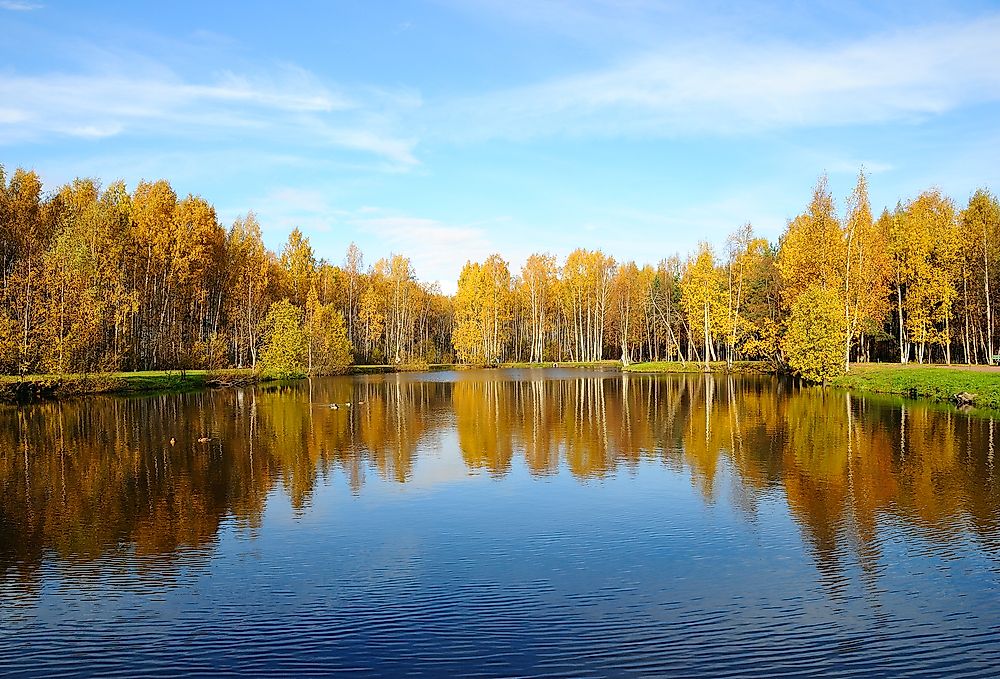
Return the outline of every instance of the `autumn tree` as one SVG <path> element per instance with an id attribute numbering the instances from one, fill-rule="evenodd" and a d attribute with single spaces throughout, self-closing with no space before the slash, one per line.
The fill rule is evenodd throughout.
<path id="1" fill-rule="evenodd" d="M 612 277 L 615 270 L 615 259 L 598 250 L 592 251 L 578 249 L 569 254 L 561 270 L 560 291 L 563 312 L 569 326 L 573 359 L 577 361 L 597 361 L 602 359 L 605 336 L 605 323 L 608 313 Z"/>
<path id="2" fill-rule="evenodd" d="M 467 262 L 461 272 L 455 297 L 455 324 L 452 341 L 459 358 L 462 362 L 485 365 L 497 365 L 503 358 L 503 350 L 509 334 L 511 315 L 512 284 L 507 262 L 498 255 L 492 255 L 482 263 Z"/>
<path id="3" fill-rule="evenodd" d="M 261 365 L 268 313 L 280 299 L 301 316 L 305 366 L 314 372 L 340 369 L 352 352 L 360 361 L 380 363 L 463 361 L 491 364 L 512 360 L 693 360 L 756 358 L 781 363 L 785 337 L 799 298 L 817 286 L 840 301 L 843 368 L 853 359 L 886 358 L 898 342 L 898 360 L 951 361 L 957 348 L 965 361 L 991 360 L 996 351 L 996 273 L 1000 247 L 1000 205 L 986 189 L 977 190 L 959 215 L 950 199 L 931 189 L 872 220 L 867 177 L 862 171 L 839 219 L 825 176 L 818 181 L 806 211 L 791 220 L 777 245 L 756 237 L 748 224 L 729 237 L 720 259 L 704 244 L 684 263 L 680 256 L 661 258 L 655 266 L 616 261 L 603 251 L 575 250 L 559 265 L 551 255 L 531 255 L 515 278 L 499 255 L 464 268 L 456 296 L 444 295 L 436 284 L 421 283 L 406 254 L 393 254 L 366 268 L 360 250 L 352 244 L 340 265 L 319 257 L 303 232 L 294 229 L 278 256 L 264 245 L 261 226 L 251 212 L 224 230 L 210 202 L 194 194 L 180 199 L 166 180 L 140 181 L 131 194 L 120 180 L 104 188 L 96 179 L 78 179 L 46 192 L 34 172 L 0 170 L 0 370 L 66 372 Z"/>
<path id="4" fill-rule="evenodd" d="M 647 303 L 647 314 L 643 317 L 648 356 L 653 360 L 659 360 L 661 348 L 665 357 L 675 356 L 681 360 L 685 360 L 680 341 L 686 326 L 682 311 L 680 278 L 682 266 L 678 257 L 674 256 L 660 260 L 656 268 L 650 285 Z"/>
<path id="5" fill-rule="evenodd" d="M 169 305 L 168 280 L 170 269 L 170 259 L 173 249 L 173 219 L 178 197 L 168 182 L 161 180 L 154 182 L 141 181 L 134 190 L 131 202 L 133 231 L 132 236 L 138 245 L 136 258 L 133 263 L 132 279 L 138 291 L 139 309 L 134 318 L 135 325 L 131 334 L 134 339 L 135 351 L 132 363 L 133 369 L 148 369 L 162 364 L 162 353 L 167 343 L 162 341 Z"/>
<path id="6" fill-rule="evenodd" d="M 301 376 L 307 372 L 306 364 L 309 347 L 309 338 L 303 326 L 303 311 L 286 299 L 271 305 L 262 325 L 263 348 L 257 369 L 264 375 L 280 379 L 286 379 Z"/>
<path id="7" fill-rule="evenodd" d="M 60 191 L 57 220 L 60 227 L 43 258 L 42 279 L 47 283 L 38 300 L 41 321 L 38 330 L 40 349 L 39 355 L 40 367 L 44 372 L 65 373 L 75 368 L 93 371 L 97 366 L 96 350 L 102 343 L 102 325 L 105 321 L 105 298 L 92 283 L 97 274 L 97 263 L 93 256 L 92 240 L 100 230 L 99 187 L 91 180 L 77 180 Z"/>
<path id="8" fill-rule="evenodd" d="M 234 222 L 228 234 L 226 248 L 229 262 L 226 301 L 226 308 L 231 324 L 231 333 L 237 365 L 249 363 L 250 367 L 256 367 L 260 342 L 259 330 L 270 305 L 274 284 L 272 270 L 274 263 L 262 240 L 260 226 L 253 212 Z"/>
<path id="9" fill-rule="evenodd" d="M 953 305 L 957 297 L 955 282 L 960 250 L 954 204 L 935 190 L 924 192 L 917 198 L 898 208 L 892 219 L 887 221 L 892 273 L 896 289 L 900 352 L 900 362 L 907 362 L 913 346 L 918 362 L 923 363 L 927 357 L 928 346 L 943 347 L 946 358 L 950 363 L 951 321 Z"/>
<path id="10" fill-rule="evenodd" d="M 174 236 L 166 291 L 167 295 L 165 316 L 172 340 L 170 349 L 180 367 L 211 367 L 211 354 L 202 350 L 211 348 L 218 338 L 225 288 L 225 275 L 223 263 L 226 234 L 218 222 L 214 208 L 201 197 L 190 195 L 177 203 L 174 216 Z M 185 347 L 191 347 L 194 351 L 185 352 Z"/>
<path id="11" fill-rule="evenodd" d="M 280 256 L 281 266 L 286 276 L 292 302 L 301 308 L 304 308 L 310 288 L 312 287 L 317 265 L 313 249 L 309 241 L 297 227 L 289 235 Z"/>
<path id="12" fill-rule="evenodd" d="M 991 279 L 996 270 L 995 260 L 997 247 L 1000 242 L 1000 203 L 994 195 L 984 189 L 978 189 L 971 197 L 966 208 L 961 213 L 961 226 L 968 244 L 968 259 L 974 262 L 980 278 L 983 297 L 981 304 L 984 330 L 982 344 L 987 361 L 991 361 L 997 349 L 995 341 L 995 326 L 993 306 L 994 291 Z M 966 349 L 966 361 L 971 352 L 969 346 L 974 343 L 969 341 L 967 328 L 965 341 Z M 966 325 L 970 324 L 967 310 Z M 963 277 L 963 282 L 968 285 L 967 277 Z"/>
<path id="13" fill-rule="evenodd" d="M 413 345 L 417 297 L 418 288 L 409 258 L 399 255 L 393 255 L 387 262 L 383 261 L 377 265 L 384 273 L 388 298 L 386 299 L 385 354 L 387 358 L 398 364 L 408 357 Z"/>
<path id="14" fill-rule="evenodd" d="M 727 314 L 726 296 L 722 273 L 716 265 L 714 255 L 710 246 L 704 242 L 699 245 L 697 254 L 692 256 L 686 264 L 681 282 L 681 304 L 692 330 L 691 340 L 698 338 L 703 344 L 704 368 L 709 370 L 709 360 L 716 360 L 712 340 L 715 335 L 725 335 L 727 331 L 725 322 Z"/>
<path id="15" fill-rule="evenodd" d="M 37 294 L 45 250 L 53 226 L 52 221 L 53 211 L 42 204 L 41 197 L 42 184 L 36 173 L 18 169 L 11 178 L 6 191 L 7 225 L 5 236 L 13 242 L 14 256 L 8 280 L 4 284 L 20 327 L 20 348 L 19 367 L 22 372 L 33 368 L 37 357 L 38 344 L 32 341 L 38 317 Z"/>
<path id="16" fill-rule="evenodd" d="M 785 317 L 785 311 L 782 305 L 781 277 L 776 265 L 777 249 L 764 239 L 756 238 L 747 247 L 747 264 L 745 268 L 741 301 L 738 307 L 736 340 L 738 353 L 743 358 L 768 360 L 777 365 L 781 365 L 780 346 L 778 340 Z"/>
<path id="17" fill-rule="evenodd" d="M 333 303 L 321 304 L 315 294 L 311 294 L 307 311 L 308 323 L 308 372 L 314 375 L 326 375 L 344 373 L 353 361 L 353 348 L 347 335 L 346 325 L 342 314 Z"/>
<path id="18" fill-rule="evenodd" d="M 642 340 L 639 332 L 649 296 L 648 291 L 652 276 L 651 269 L 640 270 L 633 261 L 618 266 L 612 281 L 611 292 L 613 310 L 613 325 L 621 353 L 621 363 L 626 366 L 632 363 L 634 348 Z"/>
<path id="19" fill-rule="evenodd" d="M 843 287 L 844 262 L 846 261 L 844 235 L 837 217 L 833 199 L 828 187 L 826 175 L 820 177 L 814 189 L 813 196 L 807 211 L 791 220 L 781 240 L 776 264 L 782 279 L 782 297 L 786 308 L 790 309 L 797 297 L 809 287 L 817 284 L 821 287 L 839 289 Z"/>
<path id="20" fill-rule="evenodd" d="M 373 270 L 368 277 L 367 284 L 361 295 L 359 316 L 360 334 L 363 341 L 364 354 L 367 359 L 376 363 L 385 361 L 386 357 L 381 348 L 385 331 L 386 315 L 387 283 L 383 274 L 377 270 Z"/>
<path id="21" fill-rule="evenodd" d="M 768 256 L 769 250 L 767 242 L 754 236 L 752 224 L 746 223 L 729 235 L 726 241 L 726 249 L 727 259 L 725 263 L 726 293 L 726 356 L 727 366 L 731 368 L 737 353 L 746 347 L 756 354 L 758 350 L 754 345 L 767 330 L 763 320 L 745 312 L 747 301 L 763 282 L 757 278 L 761 273 L 762 259 Z"/>
<path id="22" fill-rule="evenodd" d="M 343 314 L 346 321 L 349 340 L 354 346 L 359 342 L 355 332 L 355 327 L 357 323 L 359 299 L 360 299 L 364 257 L 362 252 L 353 241 L 348 247 L 344 261 L 344 271 L 346 279 L 346 303 Z"/>
<path id="23" fill-rule="evenodd" d="M 545 339 L 554 309 L 554 289 L 556 281 L 556 267 L 555 258 L 546 254 L 534 254 L 529 256 L 522 269 L 517 285 L 517 289 L 523 300 L 529 322 L 529 343 L 528 362 L 542 362 L 545 358 Z"/>
<path id="24" fill-rule="evenodd" d="M 856 186 L 848 200 L 844 226 L 845 257 L 843 294 L 845 324 L 845 371 L 850 369 L 850 356 L 853 343 L 864 332 L 871 332 L 880 327 L 889 311 L 889 299 L 890 267 L 888 243 L 883 230 L 877 227 L 872 218 L 867 189 L 867 179 L 863 171 L 859 173 Z"/>
<path id="25" fill-rule="evenodd" d="M 810 381 L 825 383 L 844 371 L 843 350 L 846 335 L 843 324 L 843 303 L 836 289 L 814 285 L 808 287 L 798 295 L 792 307 L 787 329 L 782 341 L 783 352 L 789 367 L 793 372 Z"/>

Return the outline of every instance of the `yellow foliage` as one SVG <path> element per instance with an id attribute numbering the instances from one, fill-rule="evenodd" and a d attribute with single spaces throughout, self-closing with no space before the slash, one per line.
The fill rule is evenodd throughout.
<path id="1" fill-rule="evenodd" d="M 455 325 L 452 338 L 453 345 L 460 360 L 467 363 L 486 365 L 498 364 L 502 359 L 504 347 L 508 340 L 512 315 L 512 283 L 507 263 L 498 255 L 492 255 L 483 264 L 468 262 L 461 272 L 455 300 Z"/>
<path id="2" fill-rule="evenodd" d="M 681 281 L 681 305 L 687 315 L 693 340 L 701 343 L 705 350 L 704 360 L 707 364 L 709 358 L 710 342 L 713 337 L 722 337 L 727 334 L 726 325 L 728 314 L 724 274 L 716 265 L 713 252 L 707 243 L 700 243 L 697 254 L 687 261 Z"/>
<path id="3" fill-rule="evenodd" d="M 303 312 L 286 299 L 271 305 L 263 324 L 264 346 L 258 368 L 263 374 L 278 378 L 292 378 L 305 374 L 309 339 L 303 327 Z"/>
<path id="4" fill-rule="evenodd" d="M 799 295 L 812 285 L 828 288 L 842 289 L 845 254 L 844 236 L 835 212 L 833 201 L 828 189 L 825 175 L 818 180 L 808 211 L 791 221 L 781 240 L 777 263 L 782 279 L 782 299 L 789 310 Z"/>
<path id="5" fill-rule="evenodd" d="M 843 373 L 844 369 L 844 346 L 847 338 L 843 325 L 843 303 L 836 291 L 815 285 L 809 287 L 800 294 L 793 305 L 786 331 L 782 339 L 782 348 L 789 367 L 798 375 L 812 382 L 824 382 Z"/>

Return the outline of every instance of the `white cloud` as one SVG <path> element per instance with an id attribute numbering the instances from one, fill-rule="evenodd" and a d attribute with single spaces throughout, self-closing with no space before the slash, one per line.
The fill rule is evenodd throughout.
<path id="1" fill-rule="evenodd" d="M 15 109 L 5 108 L 0 108 L 0 125 L 20 123 L 28 119 L 28 115 L 23 111 Z"/>
<path id="2" fill-rule="evenodd" d="M 328 252 L 324 246 L 333 227 L 350 213 L 336 207 L 331 192 L 320 188 L 278 187 L 265 193 L 250 206 L 255 212 L 268 241 L 279 235 L 283 239 L 294 228 L 299 228 L 306 235 L 314 239 L 313 246 L 318 257 L 335 257 L 336 253 Z M 244 213 L 247 208 L 234 211 L 235 216 Z M 273 241 L 272 246 L 279 249 L 281 244 Z"/>
<path id="3" fill-rule="evenodd" d="M 781 128 L 835 126 L 910 120 L 941 114 L 965 105 L 1000 99 L 1000 17 L 991 16 L 970 21 L 927 26 L 830 46 L 700 39 L 681 43 L 620 62 L 616 66 L 461 100 L 446 108 L 437 129 L 442 136 L 478 139 L 494 137 L 524 139 L 549 135 L 586 136 L 671 136 L 695 134 L 740 134 Z"/>
<path id="4" fill-rule="evenodd" d="M 61 137 L 92 139 L 127 135 L 188 140 L 210 139 L 214 142 L 237 141 L 244 144 L 277 145 L 287 148 L 336 148 L 377 156 L 396 168 L 412 167 L 417 161 L 413 154 L 414 140 L 394 134 L 393 121 L 383 111 L 421 105 L 411 94 L 365 90 L 354 96 L 330 89 L 306 70 L 290 66 L 273 69 L 268 75 L 249 77 L 226 70 L 202 81 L 187 80 L 163 65 L 145 59 L 100 52 L 94 70 L 84 72 L 25 75 L 9 72 L 0 73 L 0 100 L 6 104 L 0 111 L 0 144 L 46 141 Z"/>
<path id="5" fill-rule="evenodd" d="M 374 206 L 363 206 L 349 210 L 338 207 L 334 195 L 326 189 L 314 188 L 280 187 L 265 193 L 253 208 L 272 246 L 280 251 L 281 241 L 291 229 L 297 227 L 310 239 L 317 256 L 339 264 L 349 242 L 353 240 L 363 247 L 367 265 L 396 253 L 409 258 L 419 279 L 438 284 L 444 293 L 454 294 L 461 269 L 468 260 L 481 261 L 499 250 L 494 244 L 488 227 L 498 225 L 503 219 L 467 224 L 453 224 L 435 219 L 410 215 Z M 510 256 L 509 248 L 504 248 L 504 256 Z M 236 210 L 234 214 L 242 214 L 244 210 Z"/>
<path id="6" fill-rule="evenodd" d="M 43 8 L 43 5 L 36 3 L 19 0 L 0 0 L 0 9 L 12 11 L 30 11 Z"/>
<path id="7" fill-rule="evenodd" d="M 481 261 L 496 251 L 486 230 L 478 225 L 451 225 L 432 219 L 394 214 L 382 214 L 374 217 L 369 213 L 349 220 L 355 227 L 377 239 L 385 251 L 397 252 L 410 258 L 420 279 L 436 281 L 446 294 L 454 294 L 461 269 L 468 260 Z"/>
<path id="8" fill-rule="evenodd" d="M 224 223 L 253 209 L 262 227 L 266 244 L 279 253 L 288 234 L 294 228 L 299 228 L 310 240 L 316 256 L 339 265 L 350 242 L 356 242 L 364 252 L 366 266 L 396 253 L 410 259 L 419 280 L 438 284 L 447 295 L 454 293 L 460 271 L 467 260 L 481 261 L 498 250 L 491 237 L 491 227 L 503 223 L 504 217 L 474 223 L 456 224 L 371 205 L 345 208 L 340 204 L 343 198 L 337 187 L 314 187 L 280 186 L 262 193 L 251 205 L 220 209 L 219 214 Z M 505 246 L 504 255 L 511 255 Z"/>

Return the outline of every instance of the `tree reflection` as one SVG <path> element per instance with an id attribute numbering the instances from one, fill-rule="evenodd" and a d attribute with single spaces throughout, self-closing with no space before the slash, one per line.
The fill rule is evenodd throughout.
<path id="1" fill-rule="evenodd" d="M 925 405 L 873 399 L 765 378 L 694 375 L 654 376 L 528 372 L 469 372 L 441 381 L 401 375 L 330 379 L 253 389 L 133 398 L 96 398 L 0 409 L 0 579 L 30 584 L 47 554 L 64 563 L 95 559 L 124 547 L 162 567 L 184 553 L 211 550 L 224 521 L 251 532 L 260 527 L 268 499 L 279 488 L 298 512 L 307 512 L 318 484 L 342 476 L 351 493 L 360 493 L 372 475 L 386 483 L 410 483 L 422 452 L 440 454 L 441 434 L 455 430 L 460 458 L 470 472 L 502 478 L 521 462 L 533 477 L 565 472 L 582 481 L 596 481 L 652 463 L 686 473 L 705 502 L 729 501 L 751 516 L 759 511 L 761 500 L 780 491 L 822 571 L 834 580 L 851 554 L 871 574 L 881 556 L 879 534 L 889 522 L 908 527 L 944 550 L 958 533 L 971 532 L 992 551 L 1000 550 L 1000 488 L 995 475 L 995 422 Z"/>

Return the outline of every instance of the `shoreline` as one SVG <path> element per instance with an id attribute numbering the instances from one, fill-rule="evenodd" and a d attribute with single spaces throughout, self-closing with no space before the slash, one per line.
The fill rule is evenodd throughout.
<path id="1" fill-rule="evenodd" d="M 306 375 L 289 379 L 279 379 L 260 374 L 249 368 L 230 368 L 214 370 L 172 370 L 82 374 L 0 375 L 0 404 L 20 405 L 43 401 L 97 395 L 120 395 L 170 393 L 183 393 L 205 389 L 235 387 L 279 381 L 289 382 L 307 379 Z M 353 365 L 344 371 L 343 375 L 366 375 L 480 369 L 484 367 L 453 364 L 416 364 Z M 587 362 L 559 362 L 554 365 L 561 368 L 606 368 L 621 365 L 618 361 Z M 498 367 L 515 369 L 554 367 L 552 363 L 507 363 Z"/>
<path id="2" fill-rule="evenodd" d="M 640 362 L 631 364 L 622 368 L 623 372 L 642 374 L 688 374 L 725 373 L 729 372 L 741 374 L 778 374 L 777 370 L 771 363 L 764 361 L 734 361 L 730 369 L 725 361 L 710 361 L 706 372 L 704 362 L 657 361 L 655 362 Z"/>
<path id="3" fill-rule="evenodd" d="M 54 375 L 0 376 L 0 402 L 10 404 L 22 404 L 45 400 L 55 400 L 80 396 L 108 394 L 179 393 L 211 388 L 220 388 L 249 385 L 269 380 L 247 369 L 224 369 L 220 370 L 158 371 Z"/>
<path id="4" fill-rule="evenodd" d="M 62 375 L 0 376 L 0 403 L 20 404 L 90 395 L 117 394 L 181 393 L 206 389 L 246 386 L 278 380 L 257 373 L 250 369 L 224 369 L 218 370 L 164 371 Z M 1000 368 L 987 366 L 898 364 L 853 364 L 850 372 L 832 380 L 828 386 L 851 391 L 916 398 L 938 403 L 956 403 L 955 395 L 964 392 L 975 397 L 969 405 L 978 409 L 1000 411 Z M 705 374 L 704 364 L 692 362 L 642 362 L 623 367 L 617 359 L 599 362 L 505 363 L 497 367 L 503 369 L 530 369 L 553 368 L 616 370 L 625 373 L 650 375 L 663 374 Z M 400 365 L 355 365 L 345 371 L 345 375 L 364 375 L 480 369 L 484 367 L 453 364 L 404 364 Z M 779 373 L 774 366 L 766 362 L 740 361 L 728 368 L 725 362 L 710 362 L 708 372 L 761 375 Z"/>
<path id="5" fill-rule="evenodd" d="M 850 372 L 831 381 L 829 386 L 864 393 L 886 394 L 928 400 L 934 402 L 956 404 L 956 395 L 964 393 L 974 398 L 967 405 L 977 409 L 1000 410 L 1000 369 L 988 366 L 964 365 L 924 365 L 912 364 L 853 364 Z"/>
<path id="6" fill-rule="evenodd" d="M 851 365 L 851 371 L 830 381 L 828 386 L 863 393 L 898 396 L 956 405 L 956 395 L 964 393 L 973 398 L 964 405 L 978 409 L 1000 411 L 1000 367 L 962 364 L 945 365 L 935 364 L 860 363 Z M 660 362 L 635 364 L 624 368 L 625 372 L 645 374 L 693 374 L 705 372 L 703 363 Z M 775 367 L 765 362 L 735 362 L 729 371 L 724 362 L 709 363 L 709 373 L 779 374 Z"/>

